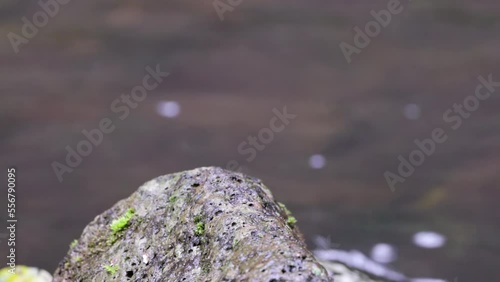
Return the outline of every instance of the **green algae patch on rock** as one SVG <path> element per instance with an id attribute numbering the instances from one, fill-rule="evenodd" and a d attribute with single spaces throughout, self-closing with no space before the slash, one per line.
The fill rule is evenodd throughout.
<path id="1" fill-rule="evenodd" d="M 291 212 L 283 203 L 279 202 L 278 201 L 278 205 L 285 213 L 286 217 L 286 221 L 289 227 L 294 228 L 296 223 L 297 223 L 297 219 L 293 216 Z"/>
<path id="2" fill-rule="evenodd" d="M 121 234 L 130 224 L 130 222 L 133 217 L 135 213 L 135 209 L 131 208 L 129 208 L 126 212 L 126 213 L 111 222 L 110 227 L 112 233 L 106 242 L 110 245 L 115 243 L 119 238 Z"/>
<path id="3" fill-rule="evenodd" d="M 111 224 L 110 223 L 110 227 L 113 232 L 113 234 L 117 234 L 119 232 L 124 230 L 129 224 L 135 212 L 136 211 L 132 208 L 129 208 L 125 214 L 117 219 L 113 220 Z"/>
<path id="4" fill-rule="evenodd" d="M 194 233 L 197 236 L 202 236 L 204 234 L 205 230 L 205 225 L 202 221 L 202 217 L 200 216 L 196 216 L 194 220 L 194 222 L 196 225 Z"/>
<path id="5" fill-rule="evenodd" d="M 111 265 L 105 265 L 104 268 L 109 274 L 114 275 L 115 275 L 119 268 L 117 267 L 119 266 Z"/>
<path id="6" fill-rule="evenodd" d="M 270 190 L 256 178 L 214 167 L 205 167 L 197 169 L 161 176 L 146 183 L 130 196 L 95 218 L 84 230 L 76 245 L 71 248 L 54 273 L 54 282 L 79 281 L 241 281 L 271 282 L 276 281 L 334 281 L 306 248 L 303 238 L 291 213 L 275 201 Z M 103 266 L 112 266 L 117 271 L 109 271 Z"/>
<path id="7" fill-rule="evenodd" d="M 70 248 L 74 248 L 78 243 L 78 240 L 74 239 L 76 240 L 73 240 L 70 244 Z"/>

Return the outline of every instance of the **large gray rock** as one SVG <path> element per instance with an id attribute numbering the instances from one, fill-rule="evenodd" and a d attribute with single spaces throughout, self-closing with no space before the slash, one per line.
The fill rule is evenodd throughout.
<path id="1" fill-rule="evenodd" d="M 80 239 L 74 243 L 54 274 L 54 281 L 185 281 L 189 282 L 206 281 L 250 281 L 267 282 L 290 281 L 334 281 L 307 249 L 293 217 L 284 206 L 276 202 L 268 188 L 258 179 L 218 168 L 206 167 L 159 177 L 146 183 L 130 196 L 95 218 L 84 230 Z"/>

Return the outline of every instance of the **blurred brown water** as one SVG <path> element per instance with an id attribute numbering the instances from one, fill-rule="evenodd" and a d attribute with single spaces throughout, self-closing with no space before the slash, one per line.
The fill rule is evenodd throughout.
<path id="1" fill-rule="evenodd" d="M 36 1 L 0 1 L 0 127 L 0 151 L 2 167 L 16 166 L 18 170 L 17 211 L 18 215 L 17 250 L 18 262 L 52 271 L 68 249 L 69 244 L 95 216 L 130 194 L 142 183 L 159 175 L 209 165 L 225 167 L 234 159 L 242 171 L 262 179 L 273 191 L 276 198 L 290 206 L 310 243 L 315 235 L 328 236 L 343 249 L 359 249 L 367 254 L 376 243 L 385 242 L 397 246 L 399 258 L 392 266 L 411 276 L 438 277 L 452 281 L 491 281 L 499 275 L 500 251 L 499 163 L 500 155 L 499 90 L 474 111 L 457 130 L 452 130 L 442 117 L 447 110 L 474 93 L 480 76 L 491 74 L 500 82 L 500 11 L 496 1 L 414 1 L 399 14 L 348 64 L 339 47 L 340 42 L 353 43 L 353 26 L 362 27 L 373 18 L 369 11 L 385 9 L 389 1 L 354 2 L 300 1 L 243 1 L 220 20 L 211 1 L 160 1 L 73 1 L 61 7 L 59 12 L 15 53 L 7 36 L 11 31 L 21 35 L 22 17 L 31 18 L 40 8 Z M 416 147 L 413 140 L 429 138 L 436 127 L 445 129 L 448 139 L 392 192 L 383 176 L 385 171 L 397 171 L 399 154 L 407 157 Z M 54 161 L 64 163 L 67 145 L 73 148 L 85 137 L 81 131 L 97 128 L 103 118 L 111 119 L 115 127 L 81 164 L 59 182 L 51 166 Z M 157 66 L 170 73 L 123 121 L 111 107 L 113 101 L 142 83 L 146 66 Z M 270 123 L 276 109 L 284 108 L 296 117 L 248 162 L 246 154 L 239 154 L 238 146 Z M 438 249 L 422 249 L 412 243 L 413 233 L 430 229 L 447 237 L 446 245 Z M 158 115 L 157 106 L 163 101 L 175 101 L 180 107 L 180 114 L 173 119 Z M 320 169 L 313 169 L 308 163 L 311 155 L 323 155 L 327 163 Z M 7 247 L 3 239 L 1 265 L 5 265 Z"/>

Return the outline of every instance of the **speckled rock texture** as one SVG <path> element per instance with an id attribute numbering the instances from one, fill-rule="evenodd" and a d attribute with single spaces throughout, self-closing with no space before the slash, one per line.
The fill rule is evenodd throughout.
<path id="1" fill-rule="evenodd" d="M 247 281 L 270 282 L 293 281 L 334 281 L 307 249 L 293 217 L 283 205 L 276 202 L 268 188 L 258 179 L 241 174 L 214 167 L 205 167 L 187 171 L 161 176 L 146 183 L 130 196 L 95 218 L 84 230 L 82 235 L 71 247 L 66 257 L 62 260 L 54 274 L 54 281 L 185 281 L 190 282 L 207 281 Z"/>

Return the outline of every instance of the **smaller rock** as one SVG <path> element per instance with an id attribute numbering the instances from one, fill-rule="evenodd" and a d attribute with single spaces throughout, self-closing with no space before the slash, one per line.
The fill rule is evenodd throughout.
<path id="1" fill-rule="evenodd" d="M 0 282 L 52 282 L 52 277 L 50 273 L 42 269 L 31 267 L 19 265 L 17 265 L 14 272 L 10 267 L 6 267 L 0 270 Z"/>

